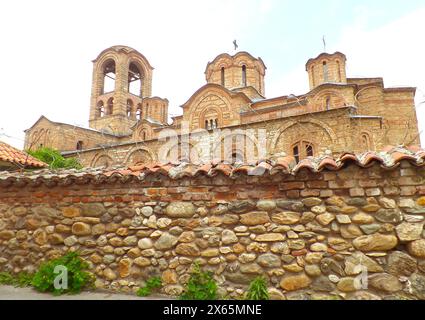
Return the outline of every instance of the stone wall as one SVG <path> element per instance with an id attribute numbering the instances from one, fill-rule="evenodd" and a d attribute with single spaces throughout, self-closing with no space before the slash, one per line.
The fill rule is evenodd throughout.
<path id="1" fill-rule="evenodd" d="M 275 299 L 365 299 L 398 298 L 425 299 L 425 234 L 423 229 L 425 213 L 425 169 L 403 161 L 397 169 L 387 170 L 377 165 L 366 169 L 351 165 L 335 172 L 314 173 L 302 170 L 295 175 L 253 176 L 242 175 L 231 178 L 220 173 L 214 177 L 201 175 L 174 180 L 159 174 L 150 174 L 142 180 L 129 177 L 92 178 L 85 176 L 77 179 L 41 178 L 31 182 L 21 179 L 12 183 L 0 182 L 0 270 L 18 272 L 23 270 L 32 271 L 43 261 L 70 250 L 78 250 L 89 263 L 97 277 L 96 285 L 100 288 L 132 292 L 149 276 L 160 275 L 165 285 L 162 291 L 170 295 L 179 295 L 189 277 L 190 267 L 196 260 L 214 273 L 222 294 L 227 293 L 233 298 L 240 296 L 254 277 L 261 275 L 268 277 L 271 296 Z M 355 287 L 362 274 L 368 278 L 368 289 Z"/>

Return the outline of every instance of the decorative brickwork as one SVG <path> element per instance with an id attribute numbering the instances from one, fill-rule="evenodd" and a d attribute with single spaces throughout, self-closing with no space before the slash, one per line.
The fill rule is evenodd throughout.
<path id="1" fill-rule="evenodd" d="M 173 118 L 173 124 L 168 124 L 168 100 L 151 96 L 153 68 L 142 54 L 131 48 L 123 46 L 114 46 L 105 50 L 94 60 L 92 90 L 89 123 L 91 130 L 51 121 L 43 117 L 32 127 L 26 131 L 26 148 L 35 149 L 42 145 L 59 149 L 66 156 L 78 157 L 84 166 L 136 165 L 142 161 L 159 161 L 159 149 L 167 142 L 157 140 L 164 129 L 174 130 L 178 136 L 175 144 L 168 149 L 178 148 L 184 135 L 199 130 L 211 132 L 215 129 L 239 131 L 255 130 L 252 139 L 258 139 L 260 130 L 266 131 L 266 141 L 260 145 L 265 148 L 265 157 L 272 157 L 283 154 L 290 155 L 298 154 L 300 159 L 313 155 L 318 156 L 326 154 L 337 156 L 347 152 L 359 152 L 379 150 L 388 145 L 420 145 L 418 128 L 414 102 L 415 88 L 385 88 L 383 78 L 347 78 L 345 65 L 346 59 L 344 54 L 337 52 L 333 54 L 324 53 L 306 63 L 306 69 L 309 75 L 310 91 L 304 95 L 296 96 L 289 94 L 273 98 L 265 98 L 265 76 L 266 68 L 261 58 L 255 58 L 247 52 L 239 52 L 234 55 L 221 54 L 207 64 L 205 75 L 207 84 L 196 91 L 182 106 L 183 114 Z M 199 149 L 204 150 L 206 145 L 195 147 L 196 139 L 190 138 L 185 142 L 191 149 L 192 161 L 199 158 Z M 235 149 L 231 151 L 248 160 L 245 156 L 246 150 Z M 113 87 L 106 89 L 107 81 L 113 81 Z M 140 147 L 146 152 L 143 156 L 138 156 Z M 132 84 L 139 84 L 135 92 Z"/>

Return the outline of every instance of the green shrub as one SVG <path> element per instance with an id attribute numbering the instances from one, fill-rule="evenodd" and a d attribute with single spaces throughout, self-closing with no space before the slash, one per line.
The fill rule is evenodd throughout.
<path id="1" fill-rule="evenodd" d="M 151 277 L 146 281 L 146 285 L 142 287 L 137 291 L 137 295 L 143 297 L 149 296 L 152 292 L 154 290 L 161 288 L 162 284 L 161 278 L 159 277 Z"/>
<path id="2" fill-rule="evenodd" d="M 180 299 L 185 300 L 213 300 L 217 299 L 217 285 L 212 276 L 212 272 L 206 272 L 201 270 L 199 264 L 195 263 L 194 267 L 189 280 L 183 293 L 180 297 Z"/>
<path id="3" fill-rule="evenodd" d="M 39 149 L 34 151 L 27 151 L 30 155 L 48 164 L 51 169 L 65 168 L 68 169 L 73 168 L 77 169 L 81 169 L 82 165 L 78 161 L 76 158 L 64 158 L 57 150 L 45 147 Z"/>
<path id="4" fill-rule="evenodd" d="M 17 287 L 26 287 L 31 286 L 32 278 L 33 280 L 33 275 L 26 272 L 21 272 L 15 275 L 12 274 L 7 272 L 1 272 L 0 275 L 0 284 L 5 285 L 11 285 Z"/>
<path id="5" fill-rule="evenodd" d="M 248 292 L 247 292 L 246 296 L 246 300 L 269 300 L 269 296 L 267 286 L 267 282 L 265 278 L 261 276 L 259 276 L 252 280 L 249 286 Z"/>
<path id="6" fill-rule="evenodd" d="M 81 292 L 83 288 L 93 287 L 94 281 L 94 276 L 86 270 L 88 270 L 88 263 L 81 259 L 78 253 L 74 252 L 70 252 L 61 257 L 49 261 L 42 264 L 34 276 L 31 283 L 38 291 L 45 292 L 50 292 L 56 295 L 67 293 L 75 294 Z M 55 274 L 55 268 L 58 266 L 62 266 L 66 268 L 67 272 L 67 288 L 63 288 L 59 286 L 55 289 L 55 279 L 61 274 L 57 272 Z"/>

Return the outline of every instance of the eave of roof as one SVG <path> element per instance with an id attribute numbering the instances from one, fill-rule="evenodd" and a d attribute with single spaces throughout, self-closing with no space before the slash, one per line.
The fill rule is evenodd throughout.
<path id="1" fill-rule="evenodd" d="M 337 55 L 341 56 L 345 61 L 346 59 L 346 55 L 338 51 L 337 51 L 333 53 L 332 54 L 324 52 L 320 54 L 315 58 L 312 58 L 307 61 L 306 65 L 306 69 L 307 71 L 308 67 L 312 62 L 322 58 L 326 57 L 328 58 L 332 56 Z"/>
<path id="2" fill-rule="evenodd" d="M 0 187 L 8 187 L 17 184 L 21 187 L 26 185 L 37 186 L 43 184 L 49 187 L 58 185 L 83 184 L 101 184 L 121 182 L 122 183 L 142 181 L 152 175 L 159 175 L 174 180 L 185 178 L 194 178 L 200 176 L 212 177 L 221 174 L 235 180 L 240 176 L 253 176 L 296 175 L 304 169 L 312 172 L 337 171 L 348 165 L 355 165 L 362 168 L 366 168 L 378 164 L 384 169 L 391 170 L 399 166 L 402 161 L 407 161 L 413 165 L 420 167 L 425 166 L 425 151 L 419 147 L 393 147 L 389 146 L 378 152 L 369 151 L 361 154 L 345 153 L 336 159 L 332 156 L 310 157 L 297 163 L 293 157 L 279 157 L 261 160 L 251 164 L 231 164 L 221 161 L 212 161 L 208 163 L 193 164 L 189 163 L 168 163 L 164 164 L 154 163 L 139 166 L 108 169 L 104 168 L 89 168 L 81 170 L 72 169 L 59 171 L 41 170 L 30 172 L 16 173 L 4 172 L 0 173 Z"/>
<path id="3" fill-rule="evenodd" d="M 0 142 L 0 161 L 7 162 L 14 165 L 18 167 L 31 168 L 43 168 L 48 166 L 47 164 L 35 158 L 23 151 L 17 149 L 1 141 Z"/>

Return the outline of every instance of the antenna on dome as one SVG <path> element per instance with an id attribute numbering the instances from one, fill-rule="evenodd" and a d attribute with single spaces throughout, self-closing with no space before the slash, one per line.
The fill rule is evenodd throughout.
<path id="1" fill-rule="evenodd" d="M 237 40 L 234 40 L 233 42 L 235 52 L 238 48 Z"/>
<path id="2" fill-rule="evenodd" d="M 326 52 L 326 42 L 325 35 L 323 35 L 322 42 L 323 40 L 324 52 Z"/>

